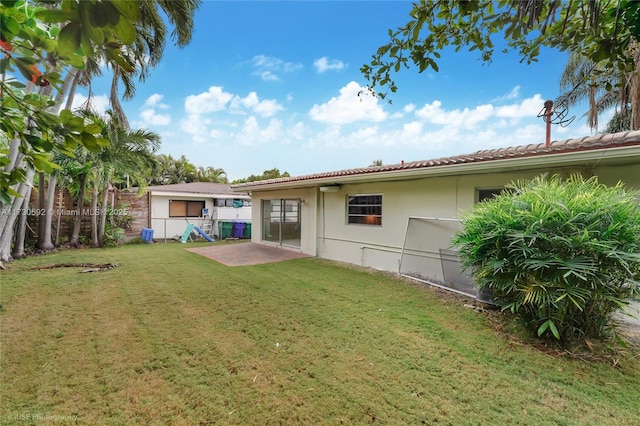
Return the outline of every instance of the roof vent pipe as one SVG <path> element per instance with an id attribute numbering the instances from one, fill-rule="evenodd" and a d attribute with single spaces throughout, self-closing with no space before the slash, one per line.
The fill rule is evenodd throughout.
<path id="1" fill-rule="evenodd" d="M 546 140 L 545 144 L 546 148 L 550 148 L 551 138 L 551 118 L 553 111 L 553 101 L 547 100 L 544 104 L 544 120 L 546 123 Z"/>
<path id="2" fill-rule="evenodd" d="M 546 140 L 545 144 L 546 148 L 549 148 L 551 143 L 551 124 L 559 124 L 563 127 L 569 126 L 576 116 L 566 119 L 568 108 L 566 105 L 566 98 L 561 100 L 554 106 L 554 102 L 550 100 L 545 101 L 544 106 L 537 116 L 543 118 L 546 124 Z"/>

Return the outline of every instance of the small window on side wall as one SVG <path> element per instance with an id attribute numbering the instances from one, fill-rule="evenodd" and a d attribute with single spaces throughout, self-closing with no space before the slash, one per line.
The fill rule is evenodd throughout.
<path id="1" fill-rule="evenodd" d="M 349 195 L 347 198 L 347 224 L 355 224 L 381 226 L 382 224 L 382 194 L 364 194 L 362 195 Z"/>
<path id="2" fill-rule="evenodd" d="M 505 190 L 505 188 L 491 188 L 489 189 L 477 189 L 476 191 L 477 195 L 477 199 L 476 202 L 479 203 L 483 201 L 492 199 L 498 195 L 502 194 Z"/>
<path id="3" fill-rule="evenodd" d="M 201 217 L 203 210 L 205 207 L 205 202 L 203 201 L 172 200 L 169 200 L 169 217 Z"/>

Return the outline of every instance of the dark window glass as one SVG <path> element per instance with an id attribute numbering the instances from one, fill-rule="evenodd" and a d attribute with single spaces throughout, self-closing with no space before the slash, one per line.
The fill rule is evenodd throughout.
<path id="1" fill-rule="evenodd" d="M 380 226 L 382 223 L 382 195 L 350 195 L 347 199 L 347 223 L 352 224 L 375 225 Z"/>
<path id="2" fill-rule="evenodd" d="M 169 217 L 202 217 L 202 212 L 205 207 L 205 202 L 203 201 L 172 200 L 169 200 Z"/>
<path id="3" fill-rule="evenodd" d="M 495 188 L 491 189 L 478 189 L 477 192 L 478 196 L 478 200 L 476 201 L 480 202 L 494 198 L 496 196 L 501 194 L 504 190 L 504 188 Z"/>

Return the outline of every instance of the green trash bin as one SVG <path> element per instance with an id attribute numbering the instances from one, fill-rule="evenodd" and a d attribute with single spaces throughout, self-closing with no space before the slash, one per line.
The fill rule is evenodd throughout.
<path id="1" fill-rule="evenodd" d="M 222 239 L 230 238 L 232 234 L 232 232 L 233 222 L 229 221 L 220 221 L 219 224 L 219 238 Z"/>
<path id="2" fill-rule="evenodd" d="M 244 234 L 244 238 L 247 239 L 251 239 L 251 223 L 249 222 L 248 221 L 245 225 Z"/>

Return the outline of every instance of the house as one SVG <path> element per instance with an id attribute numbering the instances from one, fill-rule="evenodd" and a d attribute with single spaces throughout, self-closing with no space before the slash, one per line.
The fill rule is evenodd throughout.
<path id="1" fill-rule="evenodd" d="M 147 193 L 149 198 L 148 223 L 153 232 L 153 239 L 171 239 L 180 238 L 189 224 L 193 224 L 201 228 L 208 234 L 215 237 L 220 237 L 220 230 L 225 228 L 224 224 L 230 225 L 234 222 L 251 223 L 251 200 L 248 194 L 229 191 L 231 186 L 227 184 L 200 182 L 151 186 L 147 187 Z"/>
<path id="2" fill-rule="evenodd" d="M 456 288 L 456 282 L 465 280 L 459 274 L 456 252 L 452 250 L 450 240 L 459 225 L 457 218 L 477 202 L 498 192 L 511 182 L 548 174 L 597 176 L 601 184 L 614 185 L 621 181 L 631 188 L 640 189 L 640 130 L 613 134 L 604 134 L 543 144 L 484 150 L 467 155 L 460 155 L 425 161 L 403 162 L 399 164 L 368 167 L 246 183 L 231 186 L 234 191 L 249 192 L 256 208 L 252 210 L 252 242 L 287 248 L 315 256 L 393 272 Z M 467 294 L 470 290 L 467 283 L 462 282 L 460 291 Z"/>

